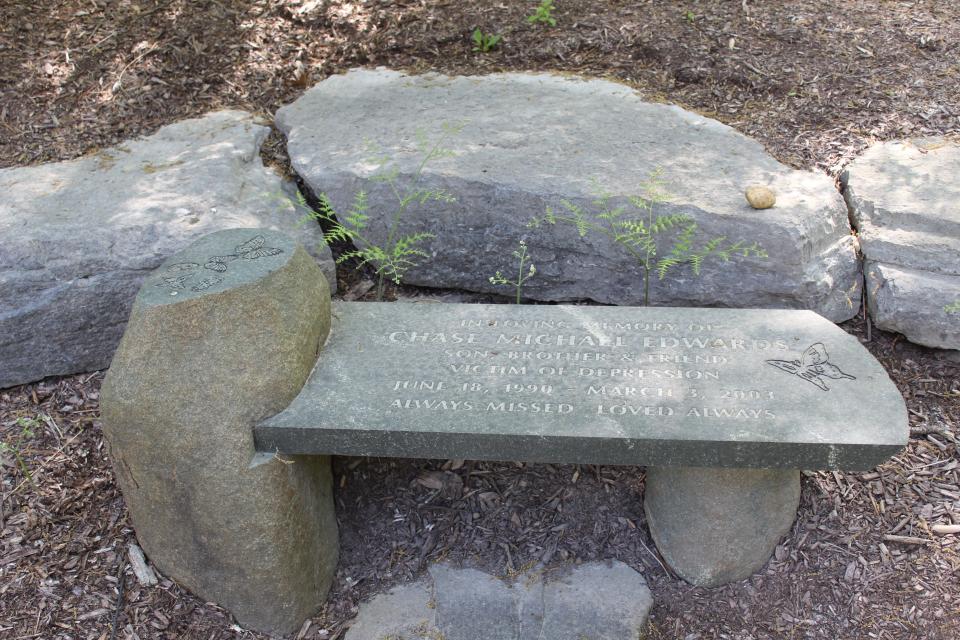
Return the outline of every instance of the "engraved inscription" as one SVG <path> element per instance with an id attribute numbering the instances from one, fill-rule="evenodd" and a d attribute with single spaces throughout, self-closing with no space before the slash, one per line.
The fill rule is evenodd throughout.
<path id="1" fill-rule="evenodd" d="M 426 379 L 388 379 L 386 400 L 394 411 L 496 412 L 500 413 L 599 416 L 621 419 L 652 417 L 668 420 L 732 421 L 773 424 L 778 415 L 782 383 L 763 372 L 767 364 L 797 376 L 826 391 L 825 379 L 856 379 L 831 363 L 822 341 L 807 348 L 797 360 L 788 359 L 798 344 L 779 335 L 746 337 L 735 327 L 677 322 L 599 322 L 586 320 L 507 319 L 497 318 L 457 319 L 455 326 L 398 326 L 381 337 L 388 348 L 402 351 L 384 357 L 400 363 L 408 357 L 436 363 Z M 745 369 L 756 372 L 756 379 L 743 376 Z"/>

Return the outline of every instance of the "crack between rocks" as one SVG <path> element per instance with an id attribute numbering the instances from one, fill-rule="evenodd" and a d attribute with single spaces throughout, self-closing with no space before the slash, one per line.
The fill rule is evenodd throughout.
<path id="1" fill-rule="evenodd" d="M 537 640 L 545 640 L 544 635 L 546 616 L 546 583 L 545 581 L 541 583 L 541 590 L 540 594 L 541 608 L 540 629 L 537 635 Z"/>

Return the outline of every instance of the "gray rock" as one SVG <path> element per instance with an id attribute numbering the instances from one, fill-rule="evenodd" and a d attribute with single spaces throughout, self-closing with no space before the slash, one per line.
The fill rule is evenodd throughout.
<path id="1" fill-rule="evenodd" d="M 960 187 L 957 181 L 960 170 L 960 144 L 940 139 L 883 142 L 872 146 L 848 167 L 842 178 L 844 193 L 864 252 L 868 307 L 874 322 L 880 328 L 900 332 L 913 342 L 934 347 L 960 349 L 960 322 L 957 317 L 948 315 L 944 307 L 960 298 Z"/>
<path id="2" fill-rule="evenodd" d="M 865 264 L 866 281 L 869 293 L 868 308 L 874 323 L 881 328 L 902 333 L 913 342 L 928 346 L 960 350 L 960 314 L 948 312 L 945 307 L 949 304 L 960 300 L 960 277 L 939 273 L 902 268 L 884 263 L 867 260 Z"/>
<path id="3" fill-rule="evenodd" d="M 167 257 L 209 232 L 232 227 L 257 227 L 282 230 L 298 237 L 321 264 L 330 283 L 335 283 L 332 261 L 316 224 L 297 225 L 302 216 L 284 195 L 282 179 L 263 165 L 257 152 L 269 128 L 256 124 L 250 113 L 226 111 L 164 127 L 154 134 L 77 160 L 31 167 L 0 170 L 0 388 L 55 375 L 106 368 L 120 338 L 135 295 L 143 279 Z"/>
<path id="4" fill-rule="evenodd" d="M 546 576 L 541 570 L 530 571 L 509 582 L 473 569 L 459 569 L 444 565 L 433 565 L 429 571 L 432 584 L 416 583 L 395 588 L 363 604 L 345 640 L 545 640 L 637 640 L 642 638 L 653 600 L 643 576 L 621 562 L 591 563 L 559 570 Z"/>
<path id="5" fill-rule="evenodd" d="M 653 598 L 642 575 L 623 563 L 617 561 L 609 564 L 590 563 L 576 567 L 566 576 L 547 583 L 544 589 L 544 622 L 538 638 L 558 638 L 601 640 L 635 640 L 643 637 L 648 617 L 653 604 Z"/>
<path id="6" fill-rule="evenodd" d="M 446 640 L 518 640 L 519 618 L 517 592 L 511 586 L 494 576 L 472 569 L 457 569 L 444 565 L 435 565 L 429 568 L 434 587 L 434 596 L 438 614 L 437 625 Z"/>
<path id="7" fill-rule="evenodd" d="M 304 383 L 330 327 L 329 287 L 314 259 L 284 234 L 264 229 L 235 229 L 207 235 L 173 256 L 147 278 L 136 299 L 127 328 L 102 387 L 102 422 L 114 468 L 141 546 L 161 572 L 206 600 L 215 601 L 231 611 L 243 625 L 271 634 L 293 632 L 324 600 L 337 559 L 337 525 L 333 510 L 329 457 L 320 456 L 279 460 L 269 455 L 255 456 L 251 425 L 285 407 Z"/>
<path id="8" fill-rule="evenodd" d="M 287 135 L 292 165 L 314 192 L 327 192 L 338 209 L 345 210 L 359 188 L 369 192 L 370 236 L 383 243 L 396 199 L 386 184 L 370 180 L 376 169 L 365 141 L 377 142 L 399 172 L 399 182 L 409 184 L 422 157 L 414 142 L 419 128 L 433 141 L 440 137 L 440 124 L 467 120 L 461 133 L 445 144 L 457 154 L 427 164 L 421 184 L 451 191 L 457 202 L 412 206 L 400 232 L 427 231 L 438 235 L 429 247 L 434 258 L 408 273 L 408 283 L 509 294 L 509 290 L 487 282 L 496 270 L 512 273 L 517 242 L 525 237 L 538 273 L 524 287 L 524 296 L 541 300 L 591 299 L 602 303 L 637 304 L 643 301 L 642 271 L 603 235 L 589 234 L 582 239 L 570 224 L 528 229 L 527 222 L 563 200 L 589 207 L 597 194 L 593 180 L 619 204 L 642 191 L 642 182 L 659 166 L 673 199 L 659 211 L 687 214 L 699 223 L 699 241 L 723 235 L 731 241 L 758 242 L 769 254 L 769 259 L 733 257 L 730 263 L 708 262 L 698 278 L 685 266 L 661 281 L 653 278 L 650 301 L 655 305 L 810 308 L 835 321 L 851 318 L 859 308 L 860 282 L 855 239 L 851 236 L 845 208 L 828 175 L 791 169 L 777 162 L 758 144 L 725 125 L 673 106 L 646 103 L 625 86 L 601 80 L 583 80 L 544 74 L 496 74 L 480 77 L 413 76 L 382 70 L 359 70 L 329 78 L 277 113 L 276 124 Z M 742 194 L 750 184 L 765 184 L 777 192 L 777 207 L 760 212 L 751 208 Z"/>
<path id="9" fill-rule="evenodd" d="M 357 617 L 345 636 L 345 640 L 441 640 L 447 640 L 436 626 L 436 607 L 430 586 L 425 581 L 398 586 L 385 593 L 379 594 L 369 601 L 361 605 Z"/>
<path id="10" fill-rule="evenodd" d="M 748 578 L 768 561 L 777 543 L 789 530 L 795 518 L 800 498 L 800 471 L 790 470 L 647 467 L 644 506 L 650 531 L 658 549 L 671 568 L 685 580 L 697 586 L 716 586 Z"/>

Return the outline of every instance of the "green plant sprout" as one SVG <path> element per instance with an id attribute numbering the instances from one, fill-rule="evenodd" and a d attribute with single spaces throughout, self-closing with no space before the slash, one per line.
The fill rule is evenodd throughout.
<path id="1" fill-rule="evenodd" d="M 324 192 L 318 197 L 319 209 L 312 209 L 301 192 L 297 194 L 297 205 L 308 212 L 306 217 L 317 219 L 326 226 L 323 238 L 328 245 L 338 241 L 353 243 L 354 248 L 342 253 L 336 260 L 337 265 L 354 258 L 359 259 L 358 269 L 369 263 L 373 266 L 377 275 L 376 300 L 382 302 L 386 279 L 399 286 L 408 270 L 431 256 L 422 248 L 422 244 L 436 236 L 431 233 L 421 232 L 403 235 L 399 233 L 400 223 L 409 206 L 415 203 L 422 206 L 429 202 L 454 202 L 455 198 L 445 190 L 418 186 L 428 162 L 454 155 L 453 151 L 443 146 L 447 139 L 463 130 L 461 125 L 446 124 L 442 124 L 442 135 L 432 144 L 420 129 L 416 134 L 417 150 L 423 155 L 405 190 L 398 185 L 399 167 L 384 169 L 390 161 L 388 156 L 378 155 L 369 160 L 379 168 L 370 179 L 388 185 L 397 202 L 396 208 L 391 217 L 386 239 L 382 246 L 367 236 L 369 217 L 368 193 L 363 190 L 358 191 L 345 215 L 341 217 L 336 212 L 328 195 Z"/>
<path id="2" fill-rule="evenodd" d="M 525 240 L 520 240 L 518 249 L 512 252 L 513 256 L 518 259 L 519 264 L 517 280 L 510 280 L 503 276 L 501 271 L 498 270 L 495 274 L 488 279 L 490 283 L 496 285 L 509 285 L 515 287 L 516 293 L 516 304 L 520 304 L 522 287 L 525 282 L 535 275 L 536 269 L 534 264 L 530 261 L 526 274 L 524 268 L 529 259 L 527 252 L 527 246 Z"/>
<path id="3" fill-rule="evenodd" d="M 13 456 L 17 464 L 27 481 L 33 485 L 32 475 L 26 462 L 23 456 L 23 452 L 25 441 L 34 436 L 34 428 L 39 424 L 37 420 L 32 418 L 19 417 L 15 423 L 21 430 L 11 438 L 11 442 L 0 442 L 0 453 L 5 453 Z"/>
<path id="4" fill-rule="evenodd" d="M 495 48 L 502 38 L 500 35 L 490 34 L 484 34 L 478 26 L 472 34 L 472 40 L 475 45 L 472 50 L 473 52 L 486 53 Z"/>
<path id="5" fill-rule="evenodd" d="M 951 314 L 955 313 L 960 314 L 960 299 L 959 299 L 950 304 L 944 307 L 945 312 Z"/>
<path id="6" fill-rule="evenodd" d="M 589 214 L 580 206 L 567 200 L 560 201 L 565 212 L 559 213 L 549 206 L 544 216 L 530 221 L 527 226 L 537 228 L 544 224 L 568 223 L 575 226 L 581 238 L 592 232 L 601 233 L 623 248 L 638 263 L 643 273 L 643 305 L 650 306 L 650 275 L 655 272 L 661 281 L 672 269 L 688 263 L 694 275 L 699 276 L 704 262 L 711 256 L 727 262 L 732 255 L 767 257 L 767 253 L 756 243 L 746 245 L 744 241 L 728 242 L 725 236 L 718 236 L 707 241 L 697 248 L 694 241 L 699 226 L 690 216 L 683 214 L 655 214 L 656 206 L 669 201 L 669 194 L 663 189 L 662 170 L 658 168 L 650 174 L 648 181 L 643 184 L 643 196 L 629 196 L 628 201 L 639 211 L 639 215 L 629 215 L 625 206 L 610 207 L 611 194 L 605 193 L 595 186 L 599 194 L 593 203 L 600 212 Z M 658 242 L 661 235 L 678 228 L 674 242 L 666 254 L 661 254 Z"/>
<path id="7" fill-rule="evenodd" d="M 542 0 L 540 4 L 536 9 L 534 13 L 526 18 L 527 22 L 531 24 L 542 23 L 548 24 L 551 26 L 556 26 L 556 20 L 552 15 L 552 13 L 555 8 L 553 0 Z"/>

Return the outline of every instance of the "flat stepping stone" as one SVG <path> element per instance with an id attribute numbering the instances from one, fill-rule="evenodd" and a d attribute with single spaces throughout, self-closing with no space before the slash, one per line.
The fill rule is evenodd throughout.
<path id="1" fill-rule="evenodd" d="M 333 262 L 316 225 L 297 225 L 302 216 L 284 194 L 284 181 L 261 162 L 258 149 L 270 130 L 243 111 L 223 111 L 165 126 L 151 136 L 135 140 L 75 160 L 22 168 L 0 169 L 0 364 L 0 389 L 46 377 L 107 368 L 121 336 L 137 291 L 144 279 L 168 257 L 208 233 L 236 226 L 281 230 L 301 241 L 322 267 L 330 283 L 335 283 Z"/>
<path id="2" fill-rule="evenodd" d="M 874 323 L 880 328 L 902 333 L 913 342 L 933 347 L 960 349 L 960 310 L 953 316 L 945 307 L 960 302 L 960 203 L 960 144 L 942 138 L 876 143 L 851 164 L 841 178 L 864 254 L 868 307 Z"/>
<path id="3" fill-rule="evenodd" d="M 490 459 L 531 461 L 672 466 L 721 466 L 802 469 L 869 469 L 897 452 L 907 441 L 906 408 L 884 369 L 855 338 L 815 313 L 801 311 L 334 302 L 331 335 L 308 382 L 287 409 L 256 427 L 256 443 L 260 451 L 300 454 Z"/>
<path id="4" fill-rule="evenodd" d="M 564 200 L 595 213 L 598 189 L 610 195 L 612 205 L 630 205 L 627 196 L 643 196 L 643 184 L 658 166 L 671 200 L 657 207 L 658 213 L 687 215 L 698 223 L 695 246 L 717 237 L 762 245 L 769 258 L 733 256 L 730 262 L 707 260 L 698 278 L 687 264 L 662 280 L 652 277 L 650 299 L 657 306 L 769 307 L 812 309 L 836 322 L 855 316 L 861 299 L 859 265 L 844 203 L 827 174 L 791 169 L 772 158 L 759 143 L 718 122 L 674 106 L 645 102 L 630 88 L 609 81 L 523 73 L 493 74 L 479 77 L 415 76 L 378 68 L 329 77 L 275 115 L 277 126 L 286 134 L 292 166 L 315 193 L 327 193 L 339 211 L 346 211 L 360 188 L 369 194 L 369 237 L 382 244 L 387 236 L 397 198 L 387 184 L 370 179 L 378 172 L 368 142 L 376 143 L 404 186 L 413 178 L 424 155 L 418 151 L 418 130 L 432 143 L 442 136 L 441 124 L 463 123 L 462 131 L 443 143 L 455 154 L 426 163 L 421 186 L 448 190 L 457 200 L 411 206 L 401 224 L 401 233 L 430 232 L 437 236 L 427 247 L 432 256 L 406 275 L 407 283 L 506 294 L 487 281 L 498 269 L 508 273 L 518 240 L 525 237 L 538 273 L 523 289 L 527 298 L 555 301 L 586 299 L 621 305 L 644 304 L 643 274 L 628 254 L 600 234 L 579 235 L 573 225 L 545 225 L 531 230 L 526 223 L 549 208 L 562 209 Z M 773 188 L 775 207 L 760 211 L 751 208 L 743 193 L 754 184 Z M 660 255 L 666 255 L 679 229 L 659 237 Z"/>
<path id="5" fill-rule="evenodd" d="M 509 582 L 470 568 L 459 569 L 440 564 L 432 566 L 427 580 L 397 587 L 364 603 L 346 635 L 345 640 L 568 640 L 635 640 L 642 637 L 653 601 L 643 576 L 625 564 L 615 561 L 607 563 L 596 562 L 562 568 L 546 574 L 536 571 L 526 573 Z"/>
<path id="6" fill-rule="evenodd" d="M 346 635 L 347 640 L 437 640 L 442 637 L 436 625 L 436 607 L 430 583 L 424 582 L 416 582 L 395 587 L 362 604 L 358 614 Z"/>

